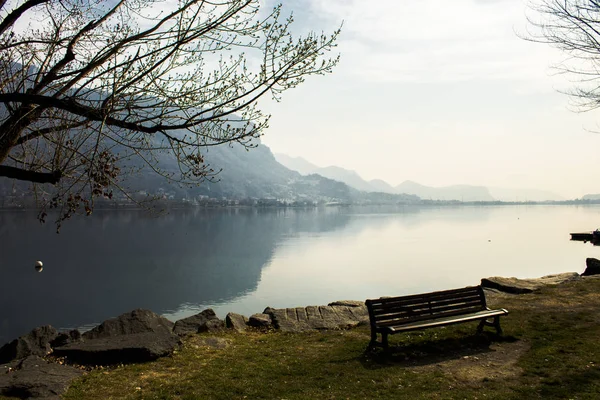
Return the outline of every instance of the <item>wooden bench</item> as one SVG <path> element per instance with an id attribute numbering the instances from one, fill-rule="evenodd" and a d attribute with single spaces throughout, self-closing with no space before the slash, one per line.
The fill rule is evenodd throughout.
<path id="1" fill-rule="evenodd" d="M 502 332 L 499 320 L 500 316 L 509 314 L 506 309 L 490 310 L 487 306 L 484 292 L 481 286 L 471 287 L 398 297 L 390 297 L 366 300 L 370 320 L 371 332 L 370 350 L 377 345 L 388 349 L 388 335 L 409 331 L 442 326 L 452 324 L 480 320 L 477 330 L 478 334 L 482 332 L 484 326 L 494 326 L 500 335 Z M 382 335 L 382 342 L 378 344 L 377 339 L 378 332 Z"/>

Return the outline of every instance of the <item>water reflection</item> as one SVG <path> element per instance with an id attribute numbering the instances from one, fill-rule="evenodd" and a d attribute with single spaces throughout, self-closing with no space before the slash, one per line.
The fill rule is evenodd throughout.
<path id="1" fill-rule="evenodd" d="M 99 212 L 90 218 L 78 218 L 68 222 L 57 236 L 52 225 L 40 226 L 34 215 L 27 213 L 0 212 L 0 241 L 3 255 L 0 259 L 0 280 L 2 284 L 0 295 L 0 344 L 37 326 L 47 324 L 64 328 L 95 323 L 135 308 L 147 308 L 160 313 L 172 311 L 184 304 L 207 304 L 224 303 L 255 290 L 261 277 L 261 270 L 269 261 L 278 242 L 299 232 L 318 232 L 339 228 L 346 224 L 349 218 L 333 209 L 300 211 L 290 210 L 225 209 L 221 210 L 182 210 L 157 218 L 133 211 L 122 212 L 110 211 Z M 38 274 L 34 268 L 35 260 L 43 260 L 44 271 Z"/>
<path id="2" fill-rule="evenodd" d="M 159 218 L 148 217 L 139 212 L 99 212 L 90 218 L 79 218 L 67 223 L 59 236 L 52 225 L 40 226 L 32 214 L 0 211 L 0 344 L 41 324 L 51 324 L 59 328 L 92 324 L 138 307 L 148 308 L 173 318 L 186 316 L 203 307 L 212 306 L 222 318 L 229 310 L 248 314 L 258 312 L 267 306 L 280 307 L 321 304 L 340 299 L 363 299 L 385 295 L 401 295 L 477 284 L 483 276 L 537 277 L 557 272 L 584 271 L 586 257 L 598 257 L 593 248 L 568 241 L 569 233 L 589 230 L 590 221 L 600 221 L 600 207 L 537 206 L 471 207 L 387 207 L 362 208 L 282 209 L 233 209 L 176 211 Z M 35 272 L 35 260 L 43 260 L 43 272 Z"/>

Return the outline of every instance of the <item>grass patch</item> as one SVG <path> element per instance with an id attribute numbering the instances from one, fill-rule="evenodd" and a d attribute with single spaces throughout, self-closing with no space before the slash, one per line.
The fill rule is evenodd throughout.
<path id="1" fill-rule="evenodd" d="M 63 398 L 70 399 L 370 399 L 457 399 L 520 399 L 524 398 L 559 399 L 600 399 L 600 372 L 597 345 L 600 334 L 600 279 L 585 279 L 525 295 L 492 297 L 489 303 L 509 309 L 510 314 L 502 319 L 505 336 L 500 338 L 493 334 L 474 335 L 477 322 L 392 336 L 389 341 L 394 348 L 389 355 L 381 352 L 365 353 L 369 338 L 368 326 L 351 330 L 292 334 L 250 332 L 244 335 L 226 332 L 215 336 L 229 345 L 221 349 L 207 346 L 206 335 L 196 335 L 186 340 L 183 349 L 172 356 L 149 363 L 93 371 L 74 382 Z"/>

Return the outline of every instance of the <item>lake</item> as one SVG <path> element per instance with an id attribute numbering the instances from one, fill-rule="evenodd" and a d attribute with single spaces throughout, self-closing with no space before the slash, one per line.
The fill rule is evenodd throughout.
<path id="1" fill-rule="evenodd" d="M 88 328 L 106 319 L 137 308 L 148 308 L 173 320 L 188 316 L 211 306 L 222 319 L 230 311 L 248 315 L 262 311 L 266 307 L 285 307 L 326 304 L 332 301 L 409 294 L 478 284 L 481 278 L 495 275 L 525 278 L 570 271 L 583 272 L 586 257 L 600 258 L 600 248 L 569 240 L 569 232 L 592 230 L 600 226 L 600 206 L 523 206 L 394 207 L 330 207 L 310 209 L 192 209 L 176 211 L 157 217 L 134 211 L 96 211 L 92 217 L 78 217 L 67 222 L 58 235 L 52 223 L 41 225 L 31 212 L 0 211 L 0 344 L 41 325 L 50 324 L 58 328 Z M 44 270 L 38 273 L 33 268 L 36 260 L 44 261 Z"/>

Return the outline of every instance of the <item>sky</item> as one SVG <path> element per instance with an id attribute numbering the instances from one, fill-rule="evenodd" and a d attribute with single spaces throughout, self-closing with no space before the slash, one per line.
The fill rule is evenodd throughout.
<path id="1" fill-rule="evenodd" d="M 508 188 L 529 188 L 549 190 L 567 198 L 578 198 L 587 193 L 600 193 L 600 112 L 579 112 L 563 92 L 573 86 L 573 79 L 556 73 L 552 66 L 564 60 L 564 53 L 545 44 L 529 42 L 519 37 L 532 29 L 525 17 L 534 13 L 523 0 L 380 0 L 376 1 L 346 0 L 289 0 L 284 3 L 284 12 L 294 11 L 297 32 L 309 30 L 331 32 L 343 22 L 342 32 L 333 55 L 340 54 L 340 62 L 331 75 L 310 77 L 300 86 L 283 94 L 281 103 L 262 100 L 260 107 L 273 116 L 262 140 L 273 152 L 302 157 L 319 166 L 335 165 L 356 171 L 365 179 L 383 179 L 394 186 L 408 179 L 431 186 L 466 184 Z M 273 4 L 265 0 L 267 8 Z"/>

